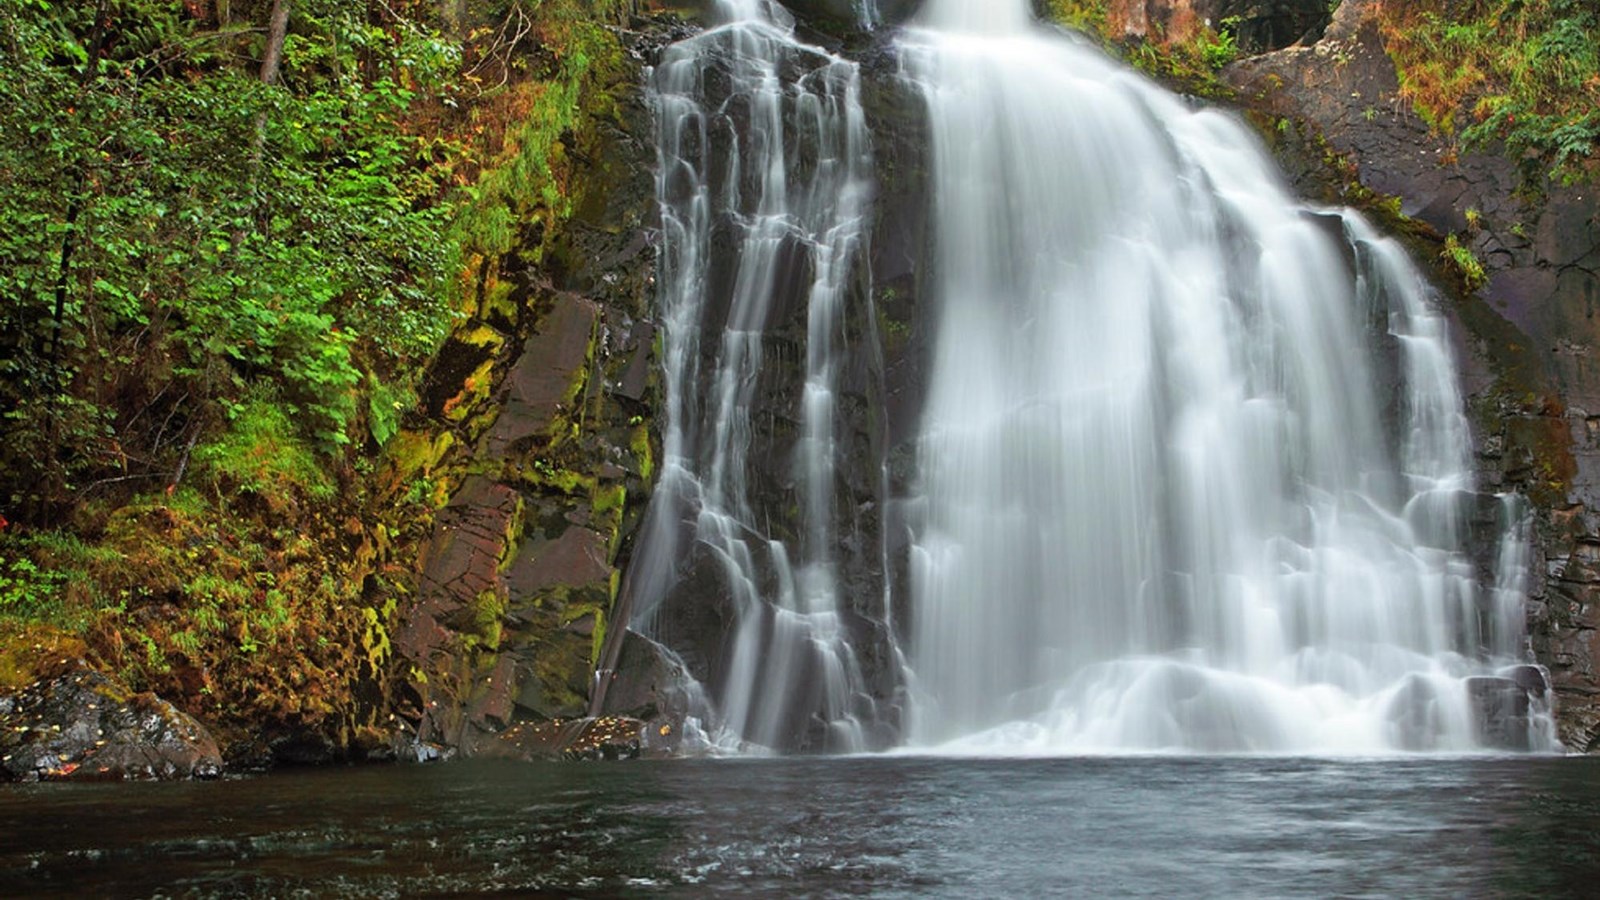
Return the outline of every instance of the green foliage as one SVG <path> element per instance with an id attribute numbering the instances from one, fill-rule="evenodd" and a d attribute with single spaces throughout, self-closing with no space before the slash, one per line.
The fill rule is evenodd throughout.
<path id="1" fill-rule="evenodd" d="M 369 432 L 374 442 L 381 447 L 385 445 L 399 432 L 401 416 L 416 403 L 415 394 L 404 384 L 386 383 L 375 378 L 370 378 L 367 387 Z"/>
<path id="2" fill-rule="evenodd" d="M 1097 35 L 1105 34 L 1107 29 L 1107 10 L 1105 0 L 1049 0 L 1045 11 L 1050 20 L 1086 33 Z"/>
<path id="3" fill-rule="evenodd" d="M 511 96 L 501 152 L 467 193 L 470 200 L 453 226 L 452 237 L 466 252 L 498 257 L 518 247 L 524 233 L 551 235 L 572 210 L 572 199 L 568 191 L 567 148 L 561 141 L 586 116 L 611 115 L 614 101 L 604 93 L 590 88 L 622 67 L 619 45 L 605 22 L 625 10 L 618 0 L 548 0 L 539 7 L 543 48 L 556 60 L 547 77 L 525 84 Z M 533 262 L 541 261 L 546 248 L 538 243 L 520 249 Z"/>
<path id="4" fill-rule="evenodd" d="M 43 512 L 88 483 L 162 477 L 178 470 L 197 433 L 225 424 L 213 411 L 264 389 L 279 395 L 297 431 L 324 455 L 350 442 L 361 389 L 419 369 L 452 323 L 447 288 L 460 260 L 452 242 L 438 240 L 454 213 L 450 162 L 462 152 L 459 144 L 414 126 L 413 117 L 447 90 L 461 63 L 460 47 L 393 11 L 423 4 L 364 0 L 304 0 L 295 4 L 279 82 L 269 86 L 256 77 L 261 34 L 242 20 L 216 28 L 179 0 L 98 0 L 82 3 L 0 0 L 0 233 L 0 415 L 9 438 L 0 454 L 0 501 L 15 517 Z"/>
<path id="5" fill-rule="evenodd" d="M 1219 70 L 1238 58 L 1239 52 L 1235 32 L 1240 21 L 1239 17 L 1230 17 L 1223 20 L 1221 29 L 1215 32 L 1205 31 L 1197 38 L 1197 45 L 1201 58 L 1210 69 Z"/>
<path id="6" fill-rule="evenodd" d="M 1050 20 L 1082 32 L 1134 67 L 1180 91 L 1209 99 L 1227 99 L 1233 92 L 1216 76 L 1219 70 L 1236 59 L 1240 53 L 1236 32 L 1241 19 L 1229 16 L 1218 31 L 1196 21 L 1182 32 L 1166 33 L 1157 29 L 1143 36 L 1129 34 L 1126 10 L 1102 0 L 1048 0 L 1044 11 Z"/>
<path id="7" fill-rule="evenodd" d="M 1482 263 L 1467 247 L 1460 243 L 1456 235 L 1450 234 L 1446 239 L 1442 256 L 1454 265 L 1468 290 L 1476 290 L 1486 284 L 1487 276 Z"/>
<path id="8" fill-rule="evenodd" d="M 53 530 L 9 535 L 0 540 L 0 617 L 20 621 L 44 622 L 68 630 L 81 628 L 103 600 L 91 573 L 98 567 L 119 565 L 123 558 L 115 551 L 89 544 L 70 532 Z"/>
<path id="9" fill-rule="evenodd" d="M 59 592 L 64 576 L 57 572 L 41 568 L 28 557 L 11 559 L 0 553 L 0 618 L 41 619 L 47 618 L 59 608 Z"/>
<path id="10" fill-rule="evenodd" d="M 220 486 L 233 491 L 248 492 L 278 501 L 299 491 L 312 500 L 329 500 L 336 490 L 290 415 L 291 410 L 269 391 L 259 390 L 240 404 L 227 404 L 229 423 L 216 440 L 194 448 L 194 461 Z"/>
<path id="11" fill-rule="evenodd" d="M 1480 0 L 1466 4 L 1437 0 L 1385 5 L 1381 24 L 1406 96 L 1431 125 L 1446 134 L 1458 134 L 1467 147 L 1486 147 L 1502 141 L 1508 154 L 1529 164 L 1526 172 L 1535 183 L 1547 176 L 1569 182 L 1594 177 L 1593 156 L 1600 143 L 1600 10 L 1581 0 Z"/>

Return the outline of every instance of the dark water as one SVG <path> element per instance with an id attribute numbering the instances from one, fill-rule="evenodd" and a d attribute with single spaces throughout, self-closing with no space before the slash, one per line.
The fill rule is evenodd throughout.
<path id="1" fill-rule="evenodd" d="M 986 898 L 1040 896 L 1600 896 L 1600 759 L 1520 759 L 1341 761 L 1296 759 L 1090 759 L 999 761 L 874 758 L 550 765 L 472 765 L 324 770 L 205 784 L 153 785 L 42 785 L 0 789 L 0 896 L 401 896 L 495 892 L 521 896 L 934 896 Z"/>

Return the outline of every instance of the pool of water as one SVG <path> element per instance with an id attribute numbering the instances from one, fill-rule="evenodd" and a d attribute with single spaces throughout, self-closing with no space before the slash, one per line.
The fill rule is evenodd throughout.
<path id="1" fill-rule="evenodd" d="M 0 787 L 0 896 L 406 896 L 489 892 L 563 896 L 1084 896 L 1595 896 L 1600 889 L 1600 760 L 1569 758 L 1383 759 L 1152 758 L 993 760 L 876 757 L 549 765 L 481 764 L 312 770 L 209 783 Z"/>

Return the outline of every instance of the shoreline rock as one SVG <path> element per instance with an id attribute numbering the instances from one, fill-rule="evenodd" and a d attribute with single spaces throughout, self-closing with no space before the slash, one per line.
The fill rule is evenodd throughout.
<path id="1" fill-rule="evenodd" d="M 223 769 L 222 755 L 214 738 L 197 720 L 151 693 L 134 693 L 127 686 L 76 661 L 59 674 L 35 682 L 16 693 L 0 698 L 0 781 L 182 780 L 219 778 Z"/>

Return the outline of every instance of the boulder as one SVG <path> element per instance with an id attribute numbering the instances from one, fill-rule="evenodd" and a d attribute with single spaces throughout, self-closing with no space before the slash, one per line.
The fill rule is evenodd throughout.
<path id="1" fill-rule="evenodd" d="M 222 757 L 216 741 L 198 721 L 150 693 L 135 693 L 122 684 L 78 662 L 59 675 L 39 681 L 12 695 L 0 699 L 0 780 L 17 781 L 59 780 L 163 780 L 218 777 L 222 770 Z"/>
<path id="2" fill-rule="evenodd" d="M 1545 697 L 1550 690 L 1550 686 L 1547 673 L 1542 667 L 1534 665 L 1518 665 L 1502 672 L 1502 676 L 1509 679 L 1524 689 L 1531 698 L 1539 699 Z"/>

